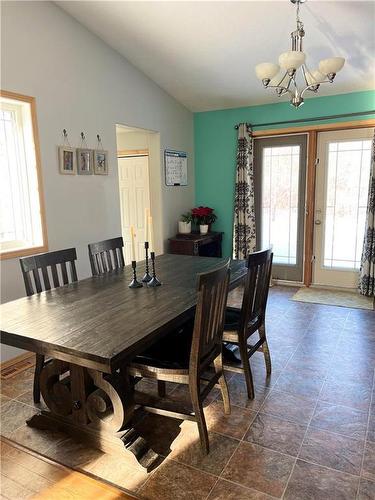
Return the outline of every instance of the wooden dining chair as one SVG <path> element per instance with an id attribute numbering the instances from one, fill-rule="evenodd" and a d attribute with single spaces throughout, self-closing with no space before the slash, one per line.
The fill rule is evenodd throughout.
<path id="1" fill-rule="evenodd" d="M 52 288 L 55 288 L 77 281 L 77 276 L 75 264 L 77 257 L 75 248 L 71 248 L 62 250 L 21 258 L 20 263 L 26 290 L 26 294 L 30 296 Z M 45 362 L 45 357 L 41 354 L 36 354 L 36 359 L 33 390 L 33 398 L 35 403 L 40 403 L 40 374 Z"/>
<path id="2" fill-rule="evenodd" d="M 162 385 L 168 382 L 188 384 L 192 406 L 193 413 L 177 412 L 170 409 L 166 410 L 159 406 L 143 406 L 146 411 L 177 418 L 197 421 L 202 450 L 208 455 L 209 449 L 209 442 L 207 428 L 203 411 L 203 401 L 214 387 L 219 384 L 226 414 L 230 414 L 230 404 L 228 390 L 224 375 L 222 357 L 222 338 L 229 279 L 229 259 L 225 265 L 214 271 L 198 274 L 197 297 L 197 303 L 194 322 L 189 336 L 180 338 L 178 334 L 167 338 L 163 345 L 168 345 L 168 349 L 161 348 L 156 357 L 157 346 L 135 358 L 128 368 L 128 373 L 133 377 L 145 377 L 155 379 Z M 214 370 L 208 370 L 213 362 Z"/>
<path id="3" fill-rule="evenodd" d="M 101 274 L 124 267 L 125 263 L 123 255 L 123 249 L 124 245 L 122 236 L 115 238 L 94 243 L 88 244 L 89 257 L 91 266 L 92 274 L 97 275 Z"/>
<path id="4" fill-rule="evenodd" d="M 223 337 L 224 342 L 230 344 L 238 345 L 242 366 L 237 366 L 225 363 L 225 368 L 231 371 L 242 373 L 244 374 L 247 388 L 247 392 L 249 399 L 254 399 L 254 387 L 249 358 L 258 350 L 262 350 L 265 360 L 267 377 L 271 374 L 271 361 L 269 349 L 266 336 L 265 321 L 265 316 L 272 266 L 272 261 L 273 255 L 271 249 L 266 250 L 257 252 L 250 254 L 247 261 L 247 274 L 245 279 L 244 290 L 241 308 L 227 307 Z M 259 340 L 253 345 L 248 345 L 248 338 L 258 331 L 259 333 Z"/>

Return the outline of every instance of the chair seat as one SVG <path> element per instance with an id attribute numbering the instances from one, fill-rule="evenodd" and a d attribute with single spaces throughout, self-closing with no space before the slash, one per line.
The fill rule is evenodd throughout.
<path id="1" fill-rule="evenodd" d="M 225 319 L 224 330 L 229 331 L 237 331 L 239 327 L 239 325 L 241 310 L 237 308 L 232 307 L 228 307 L 226 308 Z"/>
<path id="2" fill-rule="evenodd" d="M 159 341 L 139 355 L 134 358 L 131 366 L 137 365 L 138 369 L 142 365 L 162 369 L 181 370 L 185 371 L 189 369 L 189 365 L 192 337 L 192 328 L 187 326 L 177 331 L 172 333 Z"/>
<path id="3" fill-rule="evenodd" d="M 223 340 L 230 342 L 237 342 L 238 337 L 238 333 L 240 321 L 241 310 L 237 308 L 231 307 L 227 307 L 226 310 Z M 251 319 L 247 326 L 247 336 L 252 335 L 259 327 L 262 324 L 263 320 L 262 316 L 258 315 Z"/>

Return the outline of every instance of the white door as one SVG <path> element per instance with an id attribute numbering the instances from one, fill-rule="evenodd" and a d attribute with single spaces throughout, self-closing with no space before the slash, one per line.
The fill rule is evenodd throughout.
<path id="1" fill-rule="evenodd" d="M 149 179 L 148 162 L 148 156 L 136 156 L 132 157 L 118 158 L 119 174 L 119 182 L 122 226 L 122 233 L 124 241 L 125 259 L 126 263 L 131 263 L 130 226 L 134 225 L 136 236 L 136 260 L 144 260 L 145 222 L 145 208 L 150 209 Z"/>
<path id="2" fill-rule="evenodd" d="M 318 157 L 319 161 L 316 168 L 316 183 L 314 249 L 314 263 L 313 284 L 318 285 L 349 288 L 357 288 L 360 263 L 364 233 L 370 166 L 372 128 L 318 133 Z"/>

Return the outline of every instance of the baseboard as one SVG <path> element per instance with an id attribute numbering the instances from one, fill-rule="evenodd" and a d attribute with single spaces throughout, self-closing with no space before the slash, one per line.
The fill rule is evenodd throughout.
<path id="1" fill-rule="evenodd" d="M 28 352 L 23 354 L 22 354 L 8 360 L 4 361 L 0 363 L 0 379 L 7 379 L 13 377 L 14 375 L 34 366 L 35 364 L 35 354 Z"/>
<path id="2" fill-rule="evenodd" d="M 301 287 L 305 286 L 304 283 L 300 282 L 284 280 L 280 279 L 272 279 L 272 285 L 278 285 L 294 287 Z"/>

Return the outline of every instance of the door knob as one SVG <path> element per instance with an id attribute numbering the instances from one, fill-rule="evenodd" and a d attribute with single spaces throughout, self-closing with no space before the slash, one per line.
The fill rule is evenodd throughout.
<path id="1" fill-rule="evenodd" d="M 315 225 L 321 225 L 321 220 L 317 219 L 316 221 L 315 219 Z"/>

